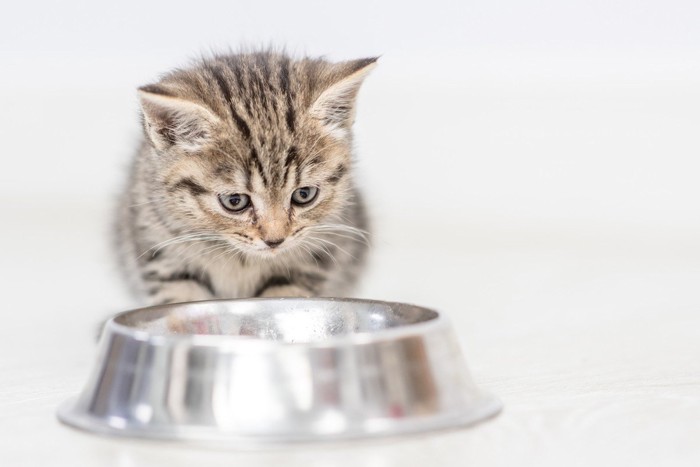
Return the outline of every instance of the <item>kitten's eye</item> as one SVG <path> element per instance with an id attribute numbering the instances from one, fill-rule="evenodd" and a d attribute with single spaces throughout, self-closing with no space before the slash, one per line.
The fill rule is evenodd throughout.
<path id="1" fill-rule="evenodd" d="M 222 206 L 227 210 L 233 212 L 240 212 L 247 208 L 250 204 L 250 197 L 245 194 L 240 194 L 236 193 L 236 194 L 219 195 L 219 200 Z"/>
<path id="2" fill-rule="evenodd" d="M 315 199 L 318 193 L 318 188 L 314 187 L 301 187 L 294 191 L 292 195 L 291 199 L 294 204 L 300 205 L 304 205 L 309 203 Z"/>

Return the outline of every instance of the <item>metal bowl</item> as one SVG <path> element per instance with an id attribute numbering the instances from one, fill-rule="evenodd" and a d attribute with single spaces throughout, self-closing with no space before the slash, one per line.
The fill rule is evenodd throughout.
<path id="1" fill-rule="evenodd" d="M 59 407 L 58 417 L 64 424 L 103 434 L 205 442 L 222 442 L 233 447 L 250 447 L 259 444 L 320 441 L 404 434 L 469 425 L 498 413 L 501 407 L 498 400 L 478 390 L 471 381 L 456 339 L 447 321 L 436 311 L 406 304 L 344 299 L 251 299 L 196 302 L 146 308 L 122 313 L 108 321 L 101 337 L 99 355 L 92 374 L 82 393 Z"/>

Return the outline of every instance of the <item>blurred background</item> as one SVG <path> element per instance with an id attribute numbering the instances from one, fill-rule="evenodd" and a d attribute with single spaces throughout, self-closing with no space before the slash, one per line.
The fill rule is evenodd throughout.
<path id="1" fill-rule="evenodd" d="M 376 260 L 362 295 L 439 303 L 442 290 L 457 286 L 452 272 L 433 284 L 421 283 L 426 272 L 419 253 L 426 250 L 424 261 L 442 250 L 455 274 L 471 266 L 481 282 L 488 258 L 513 248 L 550 246 L 557 254 L 570 250 L 635 257 L 638 253 L 682 256 L 695 255 L 700 225 L 699 141 L 700 105 L 700 3 L 689 1 L 479 1 L 387 2 L 361 1 L 339 4 L 317 1 L 275 2 L 139 2 L 130 0 L 109 3 L 71 0 L 16 5 L 0 18 L 0 129 L 3 141 L 0 180 L 6 254 L 18 260 L 6 274 L 31 266 L 61 254 L 70 262 L 73 242 L 94 248 L 87 262 L 73 272 L 79 275 L 69 296 L 80 295 L 80 284 L 98 277 L 118 310 L 128 300 L 114 271 L 109 242 L 114 197 L 120 190 L 140 132 L 135 88 L 208 51 L 261 44 L 283 46 L 292 54 L 325 55 L 334 61 L 381 54 L 380 63 L 361 91 L 356 129 L 359 177 L 368 195 L 376 232 Z M 398 260 L 382 261 L 382 248 L 392 248 L 413 280 L 391 280 Z M 37 286 L 30 279 L 12 291 L 30 295 Z M 475 298 L 485 284 L 471 286 Z M 483 265 L 472 255 L 484 254 Z M 13 240 L 28 245 L 26 253 Z M 536 271 L 538 262 L 523 267 Z"/>
<path id="2" fill-rule="evenodd" d="M 114 198 L 121 188 L 140 132 L 135 88 L 204 53 L 260 44 L 283 46 L 292 54 L 325 55 L 334 61 L 381 54 L 380 63 L 361 91 L 356 129 L 359 178 L 366 191 L 375 225 L 375 260 L 360 295 L 438 303 L 445 292 L 466 285 L 476 306 L 496 306 L 492 297 L 479 295 L 490 283 L 529 280 L 487 270 L 495 258 L 523 248 L 548 248 L 553 256 L 571 252 L 633 258 L 649 254 L 667 258 L 698 258 L 697 239 L 700 232 L 699 148 L 700 98 L 700 3 L 689 1 L 481 1 L 387 2 L 361 1 L 339 4 L 317 1 L 275 2 L 138 2 L 130 0 L 115 3 L 73 1 L 18 4 L 0 18 L 0 130 L 3 136 L 0 190 L 5 255 L 14 260 L 6 271 L 17 297 L 35 293 L 37 264 L 65 261 L 75 280 L 61 290 L 79 301 L 82 285 L 91 281 L 110 297 L 109 303 L 90 306 L 112 311 L 131 303 L 114 271 L 110 240 Z M 436 281 L 425 283 L 427 268 L 438 253 L 448 261 Z M 534 258 L 523 263 L 522 275 L 534 275 L 542 263 Z M 92 248 L 79 267 L 75 266 L 81 248 Z M 395 279 L 398 261 L 404 274 Z"/>
<path id="3" fill-rule="evenodd" d="M 455 323 L 477 381 L 503 397 L 507 411 L 494 422 L 471 434 L 383 449 L 345 450 L 351 466 L 375 455 L 376 465 L 448 465 L 495 457 L 512 466 L 514 458 L 537 460 L 539 465 L 572 465 L 570 458 L 639 465 L 640 458 L 651 464 L 698 465 L 698 325 L 700 266 L 700 2 L 689 0 L 593 0 L 376 2 L 268 1 L 108 1 L 14 2 L 0 13 L 0 279 L 7 321 L 0 329 L 3 352 L 0 369 L 7 379 L 0 391 L 5 451 L 23 460 L 31 451 L 34 465 L 62 460 L 71 466 L 88 451 L 97 466 L 114 457 L 116 465 L 171 464 L 158 447 L 78 440 L 52 421 L 56 404 L 79 389 L 93 360 L 95 325 L 110 314 L 134 306 L 118 275 L 111 246 L 113 208 L 140 133 L 135 88 L 203 53 L 259 44 L 283 46 L 292 54 L 325 55 L 334 61 L 381 54 L 380 62 L 361 90 L 356 127 L 358 177 L 368 196 L 376 233 L 371 264 L 358 296 L 422 303 L 445 311 Z M 298 454 L 289 465 L 306 465 L 313 455 Z M 202 459 L 191 452 L 182 462 Z"/>
<path id="4" fill-rule="evenodd" d="M 135 88 L 205 52 L 258 44 L 283 46 L 293 54 L 325 55 L 334 61 L 381 54 L 380 64 L 362 89 L 356 127 L 359 176 L 368 193 L 377 233 L 377 247 L 403 244 L 398 248 L 508 246 L 514 244 L 560 244 L 567 248 L 609 247 L 613 252 L 652 249 L 687 255 L 700 233 L 699 139 L 700 107 L 700 4 L 692 1 L 488 1 L 378 2 L 362 0 L 339 4 L 318 1 L 240 2 L 95 2 L 70 0 L 15 5 L 0 17 L 0 130 L 3 136 L 0 193 L 5 221 L 12 225 L 29 218 L 43 229 L 17 232 L 4 229 L 2 235 L 43 238 L 62 221 L 87 228 L 80 241 L 107 238 L 114 195 L 119 192 L 139 134 Z M 435 293 L 423 294 L 420 288 L 385 283 L 382 289 L 368 288 L 367 294 L 434 300 Z M 99 256 L 106 264 L 89 266 L 90 274 L 99 274 L 110 264 L 106 242 Z M 41 261 L 41 247 L 33 243 L 35 261 Z"/>

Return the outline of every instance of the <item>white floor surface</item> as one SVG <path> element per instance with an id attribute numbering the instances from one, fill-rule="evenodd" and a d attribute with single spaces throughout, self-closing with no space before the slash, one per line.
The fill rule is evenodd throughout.
<path id="1" fill-rule="evenodd" d="M 93 337 L 96 323 L 107 314 L 132 306 L 115 273 L 106 242 L 110 212 L 99 203 L 74 199 L 23 200 L 4 198 L 0 210 L 3 221 L 0 278 L 4 295 L 0 337 L 0 452 L 5 466 L 215 466 L 219 465 L 350 466 L 595 465 L 700 465 L 700 248 L 694 238 L 675 232 L 614 231 L 607 235 L 553 229 L 518 231 L 471 226 L 441 227 L 453 241 L 429 242 L 427 227 L 382 220 L 373 259 L 361 296 L 409 301 L 435 307 L 450 315 L 462 340 L 467 359 L 477 382 L 502 398 L 505 408 L 501 416 L 471 429 L 399 439 L 254 452 L 213 451 L 167 444 L 96 437 L 60 425 L 55 418 L 56 405 L 82 388 L 95 355 Z"/>

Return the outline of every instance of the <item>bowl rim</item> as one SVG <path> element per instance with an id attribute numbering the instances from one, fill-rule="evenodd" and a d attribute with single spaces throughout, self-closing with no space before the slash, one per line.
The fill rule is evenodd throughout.
<path id="1" fill-rule="evenodd" d="M 102 334 L 102 338 L 111 333 L 153 345 L 169 345 L 183 343 L 203 347 L 262 349 L 278 349 L 282 347 L 326 348 L 368 344 L 405 339 L 443 329 L 450 330 L 449 320 L 440 312 L 435 309 L 409 303 L 368 299 L 325 297 L 300 298 L 296 297 L 283 297 L 279 298 L 243 298 L 231 299 L 227 298 L 176 303 L 135 308 L 121 312 L 111 317 L 106 323 Z M 189 305 L 202 305 L 226 302 L 281 302 L 290 300 L 317 302 L 346 302 L 387 305 L 393 308 L 397 306 L 414 308 L 434 313 L 434 317 L 427 320 L 374 331 L 367 331 L 331 336 L 315 341 L 289 341 L 265 339 L 252 336 L 217 334 L 153 334 L 146 330 L 134 328 L 115 321 L 125 315 L 149 310 L 166 309 Z"/>

